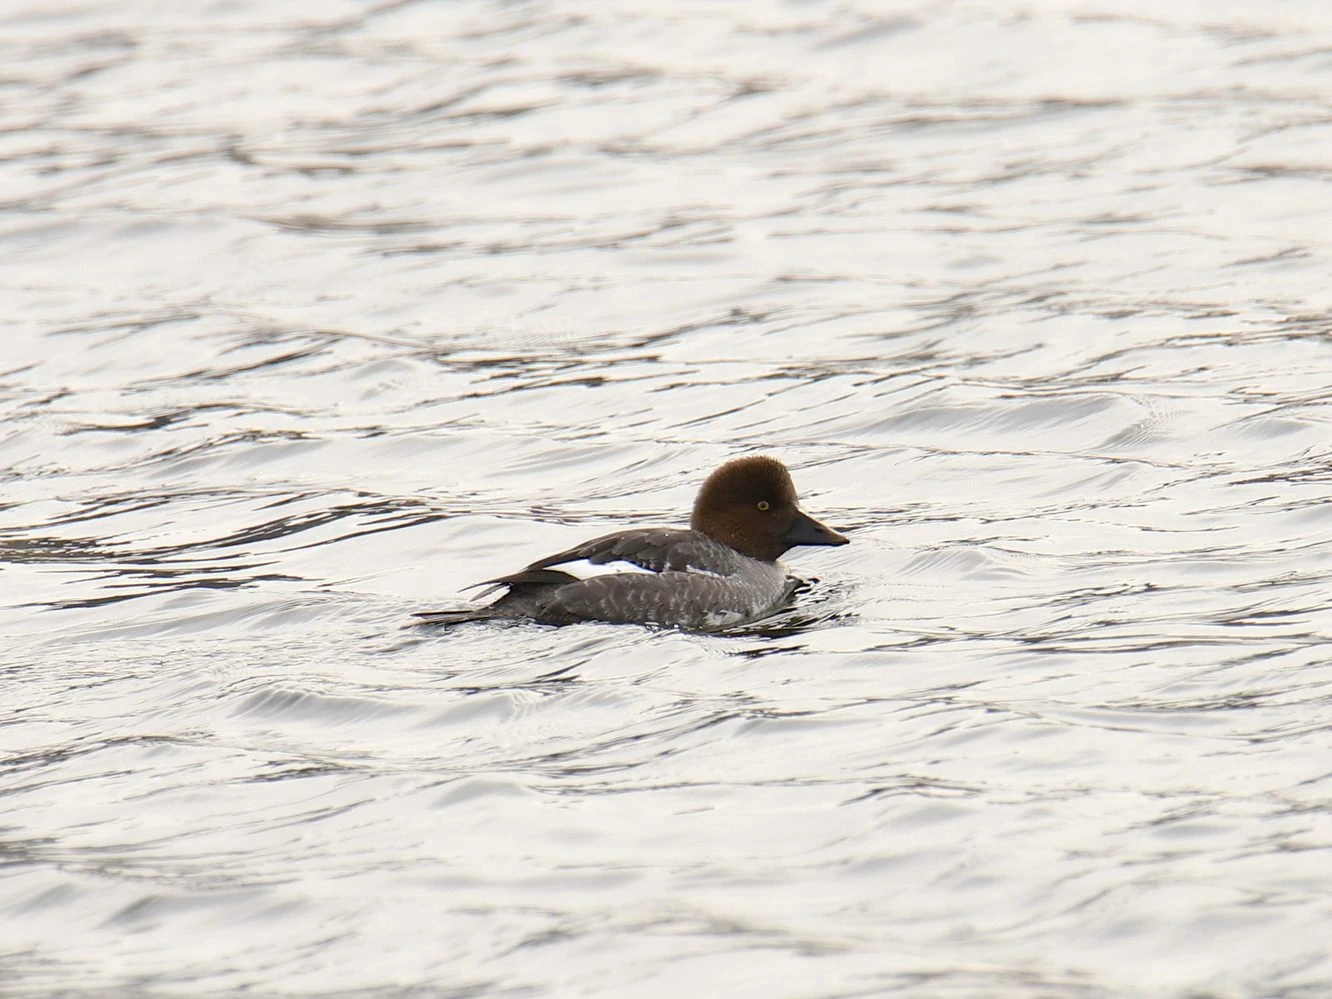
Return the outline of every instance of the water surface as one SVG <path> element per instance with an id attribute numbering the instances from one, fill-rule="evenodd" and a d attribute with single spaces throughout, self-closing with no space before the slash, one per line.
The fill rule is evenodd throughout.
<path id="1" fill-rule="evenodd" d="M 1332 667 L 1328 667 L 1332 388 L 1332 28 L 1314 0 L 1244 3 L 608 3 L 57 4 L 12 0 L 1 14 L 0 500 L 4 978 L 5 994 L 424 996 L 1322 996 L 1332 992 Z M 815 581 L 797 613 L 733 636 L 603 626 L 407 629 L 412 612 L 466 601 L 465 586 L 622 524 L 679 523 L 709 469 L 758 450 L 790 464 L 807 510 L 852 534 L 852 546 L 792 552 L 789 567 Z"/>

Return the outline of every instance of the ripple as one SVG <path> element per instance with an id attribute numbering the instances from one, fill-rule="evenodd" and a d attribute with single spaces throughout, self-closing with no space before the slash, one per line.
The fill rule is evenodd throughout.
<path id="1" fill-rule="evenodd" d="M 7 986 L 16 996 L 137 991 L 432 996 L 661 992 L 1098 996 L 1140 993 L 1317 996 L 1332 982 L 1325 946 L 1329 577 L 1326 13 L 1310 0 L 1251 10 L 984 4 L 888 16 L 865 7 L 756 2 L 735 10 L 467 2 L 289 10 L 47 6 L 22 0 L 2 14 L 6 79 L 0 149 L 12 176 L 0 209 L 8 307 L 0 344 L 0 557 L 7 717 L 0 726 Z M 506 566 L 625 524 L 685 523 L 701 475 L 725 459 L 759 450 L 787 460 L 808 508 L 853 531 L 846 549 L 791 551 L 789 570 L 810 582 L 791 609 L 731 635 L 698 635 L 605 626 L 411 629 L 411 614 Z"/>

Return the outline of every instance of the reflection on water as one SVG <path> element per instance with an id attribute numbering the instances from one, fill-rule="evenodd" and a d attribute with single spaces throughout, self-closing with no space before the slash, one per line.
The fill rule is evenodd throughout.
<path id="1" fill-rule="evenodd" d="M 1 12 L 4 301 L 0 354 L 0 551 L 5 719 L 0 729 L 6 988 L 16 995 L 157 993 L 743 995 L 1326 995 L 1332 988 L 1328 916 L 1331 541 L 1328 23 L 1320 4 L 1160 6 L 987 2 L 885 12 L 870 4 L 756 2 L 741 7 L 499 3 L 68 7 L 19 0 Z M 791 571 L 814 581 L 790 611 L 729 636 L 604 626 L 410 628 L 412 612 L 465 599 L 465 584 L 616 525 L 682 523 L 705 471 L 757 449 L 788 462 L 808 504 L 853 533 L 850 547 L 790 553 Z"/>

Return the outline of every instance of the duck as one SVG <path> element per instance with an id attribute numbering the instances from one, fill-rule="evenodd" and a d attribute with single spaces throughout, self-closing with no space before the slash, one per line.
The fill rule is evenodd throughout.
<path id="1" fill-rule="evenodd" d="M 419 624 L 441 626 L 480 621 L 517 620 L 557 626 L 585 622 L 628 624 L 700 631 L 718 631 L 757 621 L 787 606 L 801 581 L 789 575 L 778 559 L 795 546 L 846 546 L 850 539 L 801 511 L 790 473 L 780 460 L 763 454 L 732 459 L 711 473 L 697 492 L 688 528 L 668 527 L 633 528 L 617 531 L 534 561 L 518 571 L 473 585 L 486 588 L 477 599 L 504 591 L 493 603 L 461 609 L 418 612 Z M 581 577 L 570 571 L 574 562 L 591 567 L 618 566 L 623 570 Z"/>

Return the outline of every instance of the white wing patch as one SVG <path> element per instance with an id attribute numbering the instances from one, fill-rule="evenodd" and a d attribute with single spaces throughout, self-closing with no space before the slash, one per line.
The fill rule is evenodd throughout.
<path id="1" fill-rule="evenodd" d="M 558 570 L 567 572 L 581 579 L 586 579 L 604 575 L 631 573 L 653 575 L 652 571 L 632 563 L 619 561 L 602 564 L 595 564 L 581 559 L 559 565 Z"/>
<path id="2" fill-rule="evenodd" d="M 582 559 L 561 564 L 557 567 L 581 579 L 586 579 L 604 575 L 629 573 L 636 574 L 656 575 L 657 573 L 631 562 L 621 561 L 595 564 Z M 684 570 L 687 574 L 716 579 L 725 578 L 725 574 L 696 566 L 689 566 Z"/>

